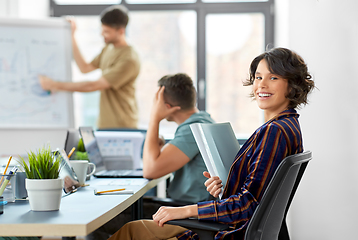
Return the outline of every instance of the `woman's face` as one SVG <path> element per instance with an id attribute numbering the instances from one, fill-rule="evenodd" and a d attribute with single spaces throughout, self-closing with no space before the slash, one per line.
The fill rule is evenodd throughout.
<path id="1" fill-rule="evenodd" d="M 286 98 L 288 91 L 288 81 L 280 76 L 275 74 L 271 73 L 268 67 L 266 60 L 264 59 L 260 61 L 256 70 L 254 83 L 253 84 L 253 89 L 254 95 L 259 107 L 264 110 L 265 119 L 266 121 L 270 119 L 288 108 L 289 103 L 289 99 Z"/>

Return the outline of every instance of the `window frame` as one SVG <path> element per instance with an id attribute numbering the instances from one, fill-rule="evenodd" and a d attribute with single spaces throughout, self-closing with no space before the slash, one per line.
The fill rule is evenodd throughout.
<path id="1" fill-rule="evenodd" d="M 197 84 L 198 100 L 197 102 L 199 110 L 206 110 L 206 37 L 206 16 L 209 14 L 244 13 L 263 13 L 265 20 L 265 46 L 271 45 L 274 46 L 274 0 L 269 0 L 266 2 L 231 2 L 209 3 L 198 0 L 194 3 L 181 3 L 153 4 L 130 4 L 125 1 L 127 0 L 123 0 L 117 2 L 127 7 L 129 11 L 172 11 L 189 10 L 196 11 L 197 15 Z M 55 2 L 55 0 L 50 0 L 50 15 L 54 17 L 60 17 L 66 15 L 77 15 L 98 16 L 103 9 L 111 5 L 112 4 L 80 5 L 60 5 Z"/>

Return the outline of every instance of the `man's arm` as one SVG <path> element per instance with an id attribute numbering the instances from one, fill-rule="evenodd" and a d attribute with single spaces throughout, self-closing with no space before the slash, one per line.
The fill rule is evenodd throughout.
<path id="1" fill-rule="evenodd" d="M 71 82 L 61 82 L 52 80 L 52 79 L 45 76 L 39 76 L 40 83 L 42 87 L 44 90 L 55 91 L 63 91 L 76 92 L 74 91 L 81 92 L 92 92 L 94 91 L 107 89 L 111 86 L 107 80 L 103 77 L 102 77 L 96 81 Z"/>
<path id="2" fill-rule="evenodd" d="M 177 170 L 191 160 L 180 150 L 175 146 L 171 144 L 164 146 L 162 150 L 158 142 L 159 136 L 159 125 L 160 121 L 172 113 L 179 110 L 181 107 L 172 107 L 164 102 L 164 86 L 158 90 L 153 103 L 149 125 L 143 150 L 143 176 L 146 178 L 158 178 L 172 172 Z"/>
<path id="3" fill-rule="evenodd" d="M 90 63 L 87 63 L 84 59 L 78 47 L 75 37 L 76 25 L 74 21 L 75 20 L 70 19 L 67 21 L 69 21 L 71 25 L 72 35 L 72 41 L 73 55 L 77 65 L 82 73 L 87 73 L 92 71 L 96 69 L 97 68 Z"/>
<path id="4" fill-rule="evenodd" d="M 189 162 L 190 158 L 185 155 L 180 149 L 175 146 L 171 144 L 167 144 L 161 152 L 157 155 L 154 147 L 147 152 L 149 154 L 143 154 L 143 175 L 145 178 L 154 179 L 158 178 L 167 174 L 175 171 L 179 169 Z M 153 141 L 153 143 L 158 145 L 158 140 L 147 140 L 147 137 L 145 142 Z M 151 145 L 150 143 L 146 145 Z"/>

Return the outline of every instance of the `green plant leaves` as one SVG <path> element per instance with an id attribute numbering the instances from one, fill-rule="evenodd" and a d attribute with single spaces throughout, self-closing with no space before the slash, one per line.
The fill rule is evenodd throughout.
<path id="1" fill-rule="evenodd" d="M 87 152 L 82 152 L 76 151 L 72 159 L 77 160 L 87 160 L 89 159 L 88 156 Z"/>
<path id="2" fill-rule="evenodd" d="M 32 179 L 56 179 L 59 177 L 60 167 L 60 159 L 51 152 L 51 147 L 44 147 L 39 149 L 36 153 L 31 150 L 28 154 L 28 162 L 21 157 L 20 164 L 26 174 L 27 178 Z"/>
<path id="3" fill-rule="evenodd" d="M 77 146 L 77 151 L 82 152 L 86 152 L 84 146 L 84 144 L 82 138 L 80 138 L 78 143 Z"/>

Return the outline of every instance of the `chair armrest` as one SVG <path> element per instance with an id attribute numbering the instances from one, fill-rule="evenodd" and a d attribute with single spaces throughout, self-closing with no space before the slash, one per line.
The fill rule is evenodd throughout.
<path id="1" fill-rule="evenodd" d="M 174 200 L 170 198 L 161 198 L 149 196 L 144 196 L 143 199 L 144 201 L 157 203 L 164 206 L 173 206 L 175 207 L 189 205 L 194 203 L 184 201 L 180 201 Z"/>
<path id="2" fill-rule="evenodd" d="M 229 225 L 215 222 L 204 221 L 200 221 L 197 219 L 180 219 L 176 220 L 171 220 L 165 223 L 169 224 L 181 226 L 185 228 L 192 229 L 195 231 L 194 229 L 198 229 L 207 231 L 211 231 L 215 232 L 227 230 L 231 227 Z"/>

